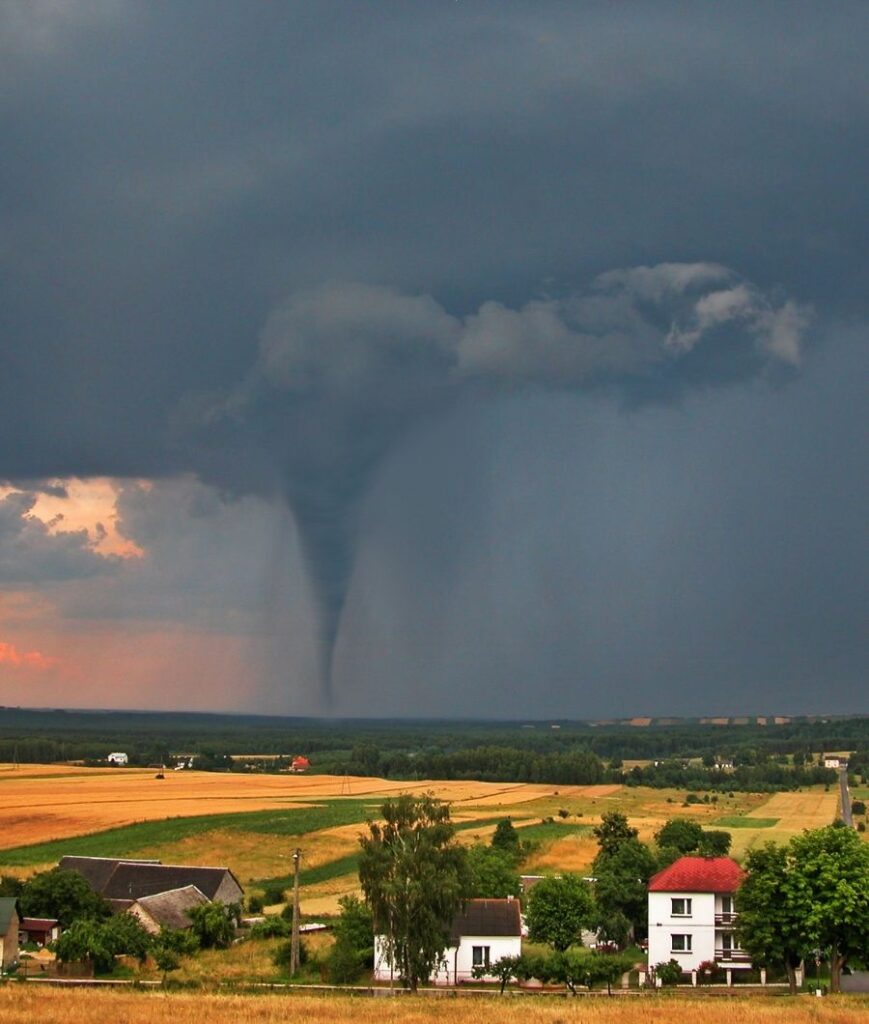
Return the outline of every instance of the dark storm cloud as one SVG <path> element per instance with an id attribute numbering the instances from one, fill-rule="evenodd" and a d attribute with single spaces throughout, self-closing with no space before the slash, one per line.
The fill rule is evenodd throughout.
<path id="1" fill-rule="evenodd" d="M 428 296 L 406 296 L 393 289 L 356 284 L 328 286 L 294 296 L 272 313 L 265 327 L 258 363 L 244 384 L 215 415 L 221 429 L 229 418 L 254 431 L 251 447 L 270 454 L 284 494 L 293 511 L 319 611 L 319 659 L 324 701 L 331 703 L 332 659 L 357 552 L 359 509 L 382 458 L 412 426 L 481 384 L 487 388 L 543 387 L 574 390 L 602 381 L 638 381 L 653 372 L 680 378 L 680 362 L 693 359 L 712 340 L 726 366 L 747 347 L 755 370 L 775 361 L 798 367 L 810 312 L 789 300 L 776 304 L 723 266 L 707 264 L 665 264 L 609 272 L 597 278 L 589 292 L 572 292 L 558 300 L 535 300 L 516 310 L 490 300 L 462 322 Z M 223 482 L 238 480 L 238 451 L 232 449 Z"/>
<path id="2" fill-rule="evenodd" d="M 868 198 L 861 184 L 869 146 L 867 70 L 861 44 L 869 19 L 865 5 L 746 5 L 304 4 L 259 8 L 239 3 L 190 3 L 166 8 L 97 0 L 79 5 L 7 4 L 0 22 L 0 229 L 0 477 L 194 472 L 227 488 L 283 491 L 296 510 L 308 562 L 333 562 L 320 583 L 327 603 L 346 590 L 359 523 L 359 499 L 390 440 L 420 415 L 450 405 L 456 378 L 523 388 L 571 386 L 627 374 L 632 404 L 678 398 L 694 388 L 754 379 L 770 365 L 793 366 L 808 304 L 824 324 L 840 316 L 866 320 Z M 393 359 L 371 365 L 371 382 L 384 373 L 383 420 L 370 416 L 370 403 L 330 421 L 316 401 L 304 416 L 279 378 L 250 383 L 268 362 L 268 340 L 295 297 L 315 294 L 330 280 L 384 288 L 404 303 L 426 303 L 440 326 L 427 334 L 425 383 L 408 388 Z M 637 322 L 594 322 L 586 283 L 615 268 L 658 268 L 663 264 L 733 267 L 717 302 L 660 308 L 636 291 L 650 282 L 613 278 L 598 287 Z M 257 387 L 255 412 L 221 422 L 205 444 L 191 426 L 245 381 Z M 331 400 L 346 346 L 324 361 L 324 393 Z M 341 474 L 343 455 L 309 457 L 329 444 L 352 452 L 353 471 Z M 441 329 L 459 340 L 445 360 Z M 303 431 L 316 432 L 316 444 L 295 444 Z M 352 513 L 329 521 L 338 504 Z M 331 489 L 328 509 L 315 496 Z"/>

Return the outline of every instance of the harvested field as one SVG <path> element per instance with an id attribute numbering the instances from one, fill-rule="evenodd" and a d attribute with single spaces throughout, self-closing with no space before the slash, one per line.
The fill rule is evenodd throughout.
<path id="1" fill-rule="evenodd" d="M 199 1024 L 204 1018 L 215 1024 L 285 1024 L 299 1020 L 311 1024 L 451 1024 L 504 1024 L 562 1024 L 568 1016 L 597 1024 L 664 1024 L 701 1019 L 707 1024 L 852 1024 L 867 1019 L 869 1000 L 861 997 L 815 998 L 676 998 L 668 997 L 575 999 L 538 997 L 518 998 L 415 998 L 375 999 L 338 995 L 265 994 L 260 996 L 91 990 L 62 990 L 29 984 L 0 988 L 0 1019 L 9 1024 L 117 1024 Z"/>
<path id="2" fill-rule="evenodd" d="M 838 787 L 831 787 L 829 792 L 818 789 L 801 792 L 790 792 L 774 794 L 760 807 L 749 813 L 748 817 L 771 818 L 778 818 L 777 829 L 797 832 L 806 829 L 816 828 L 831 824 L 836 814 L 838 795 Z"/>
<path id="3" fill-rule="evenodd" d="M 482 805 L 533 801 L 552 792 L 548 787 L 469 782 L 440 782 L 401 783 L 357 777 L 348 782 L 338 776 L 236 775 L 190 771 L 165 773 L 165 779 L 157 780 L 153 769 L 83 769 L 77 766 L 46 765 L 19 766 L 4 765 L 0 767 L 0 849 L 76 836 L 139 822 L 183 816 L 219 814 L 301 806 L 317 798 L 364 797 L 380 798 L 404 792 L 421 793 L 435 788 L 443 799 Z"/>
<path id="4" fill-rule="evenodd" d="M 556 787 L 534 784 L 505 784 L 462 781 L 399 783 L 370 778 L 284 775 L 245 775 L 184 771 L 156 780 L 152 769 L 83 769 L 79 766 L 0 766 L 0 865 L 18 875 L 51 866 L 64 854 L 159 857 L 166 863 L 206 863 L 230 865 L 244 885 L 256 891 L 269 882 L 288 888 L 293 847 L 303 848 L 302 895 L 303 913 L 320 914 L 335 911 L 340 896 L 357 890 L 355 871 L 358 837 L 383 798 L 403 792 L 428 792 L 450 802 L 461 842 L 488 841 L 499 818 L 510 816 L 524 838 L 539 844 L 522 869 L 528 873 L 588 872 L 596 851 L 591 829 L 606 811 L 622 811 L 647 843 L 668 818 L 689 817 L 710 828 L 718 821 L 733 820 L 733 855 L 740 857 L 757 842 L 785 840 L 803 828 L 830 822 L 835 812 L 836 794 L 818 789 L 801 793 L 719 795 L 715 801 L 687 804 L 685 791 L 608 785 Z"/>

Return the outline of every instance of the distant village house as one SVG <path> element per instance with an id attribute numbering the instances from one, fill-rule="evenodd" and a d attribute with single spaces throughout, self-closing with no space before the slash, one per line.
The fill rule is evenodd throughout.
<path id="1" fill-rule="evenodd" d="M 107 758 L 107 762 L 112 765 L 119 766 L 124 766 L 128 764 L 129 759 L 127 753 L 123 752 L 113 752 L 108 754 Z"/>

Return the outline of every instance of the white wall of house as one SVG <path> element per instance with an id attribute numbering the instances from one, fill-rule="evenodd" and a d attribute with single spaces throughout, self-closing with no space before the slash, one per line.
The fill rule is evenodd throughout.
<path id="1" fill-rule="evenodd" d="M 648 954 L 650 967 L 674 958 L 686 972 L 694 971 L 701 962 L 714 959 L 715 949 L 715 895 L 711 893 L 671 892 L 649 892 L 649 925 Z"/>
<path id="2" fill-rule="evenodd" d="M 521 936 L 516 936 L 463 936 L 458 945 L 446 949 L 438 969 L 432 973 L 430 981 L 436 984 L 450 985 L 473 980 L 473 969 L 476 957 L 480 962 L 493 964 L 502 957 L 521 955 Z M 375 980 L 389 981 L 393 975 L 391 961 L 384 951 L 383 936 L 375 936 L 375 963 L 374 974 Z M 494 976 L 489 975 L 481 980 L 496 981 Z M 394 979 L 398 983 L 397 972 Z"/>
<path id="3" fill-rule="evenodd" d="M 648 958 L 650 967 L 674 958 L 686 973 L 696 970 L 703 961 L 716 960 L 720 966 L 747 969 L 751 963 L 739 956 L 740 952 L 731 928 L 720 922 L 729 922 L 732 911 L 732 897 L 727 894 L 687 892 L 649 892 L 649 923 Z M 731 946 L 732 960 L 726 955 L 721 955 L 723 947 Z"/>

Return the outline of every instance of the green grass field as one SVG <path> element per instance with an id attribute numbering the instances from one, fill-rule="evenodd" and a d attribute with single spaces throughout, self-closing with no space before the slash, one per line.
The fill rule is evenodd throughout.
<path id="1" fill-rule="evenodd" d="M 718 827 L 725 828 L 732 828 L 761 829 L 774 827 L 779 824 L 780 818 L 770 818 L 739 816 L 725 816 L 715 820 L 712 824 Z"/>
<path id="2" fill-rule="evenodd" d="M 329 828 L 361 822 L 378 811 L 379 802 L 367 800 L 336 799 L 301 808 L 180 817 L 139 823 L 82 836 L 46 842 L 0 851 L 0 865 L 26 867 L 55 862 L 65 855 L 112 857 L 132 857 L 181 840 L 211 832 L 243 832 L 261 835 L 295 837 Z"/>

